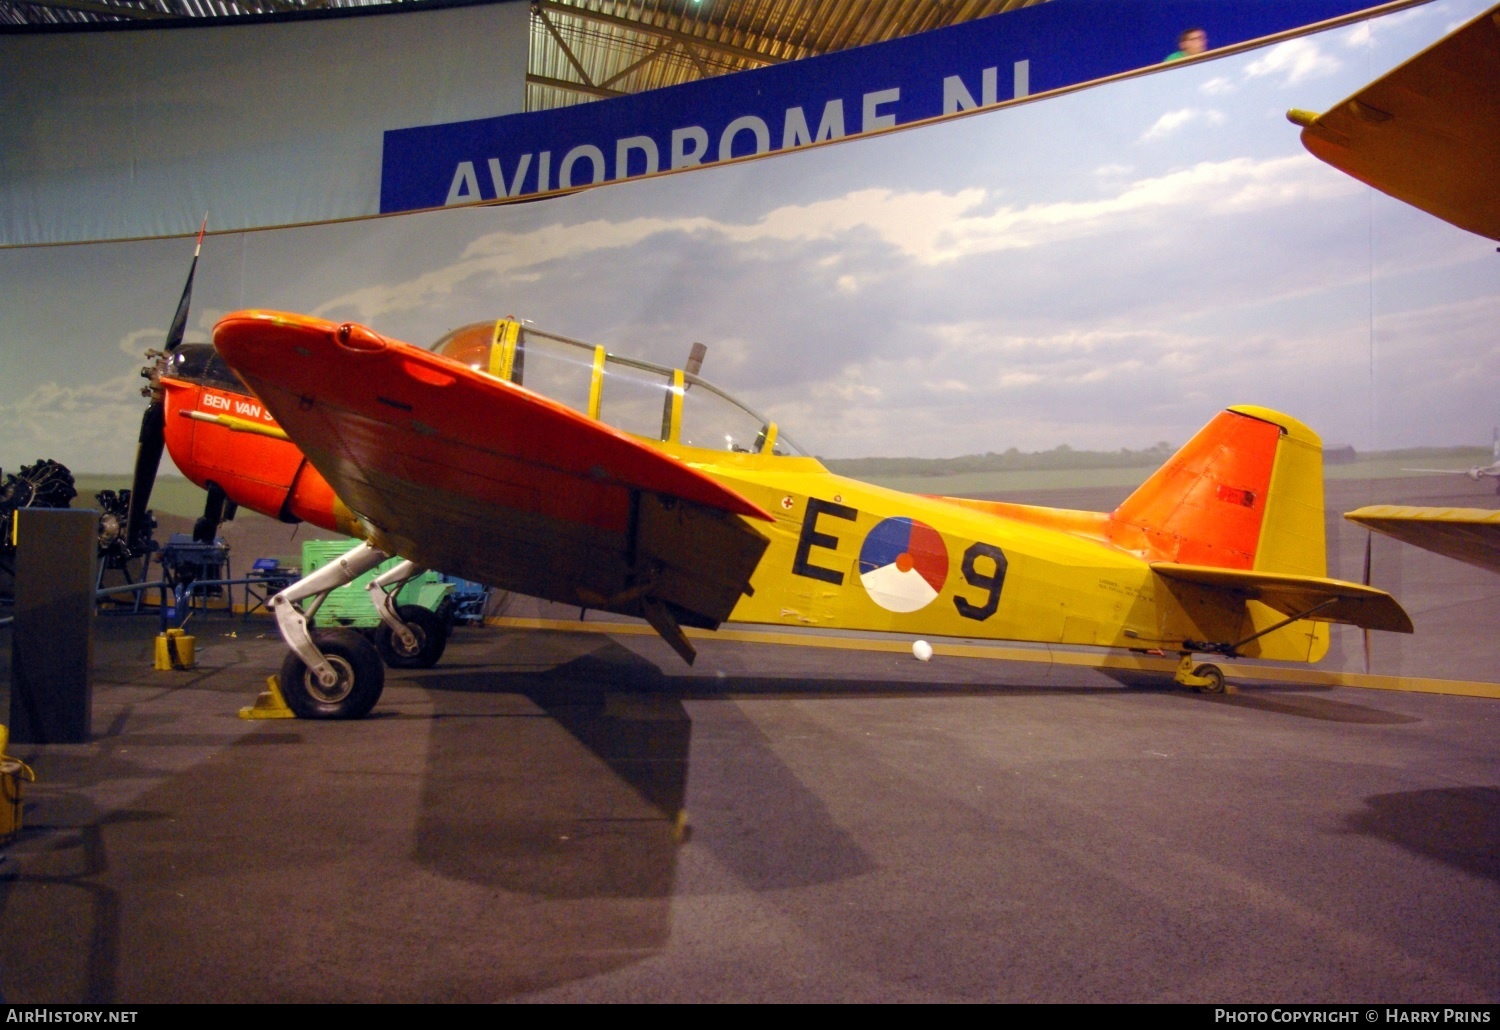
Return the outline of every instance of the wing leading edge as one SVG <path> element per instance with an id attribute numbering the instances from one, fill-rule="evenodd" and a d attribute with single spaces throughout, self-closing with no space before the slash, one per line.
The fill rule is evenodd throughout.
<path id="1" fill-rule="evenodd" d="M 744 593 L 769 540 L 746 520 L 771 520 L 757 504 L 669 455 L 546 398 L 359 326 L 276 312 L 248 311 L 228 315 L 216 325 L 213 342 L 347 506 L 361 518 L 376 545 L 427 566 L 532 596 L 644 617 L 690 662 L 693 654 L 678 624 L 716 628 Z"/>
<path id="2" fill-rule="evenodd" d="M 1302 143 L 1314 156 L 1377 189 L 1469 231 L 1500 241 L 1500 192 L 1495 189 L 1495 169 L 1500 161 L 1500 9 L 1497 5 L 1320 116 L 1294 110 L 1288 116 L 1303 127 Z"/>
<path id="3" fill-rule="evenodd" d="M 1500 573 L 1500 511 L 1486 509 L 1375 505 L 1346 513 L 1345 518 L 1367 528 L 1415 546 Z"/>

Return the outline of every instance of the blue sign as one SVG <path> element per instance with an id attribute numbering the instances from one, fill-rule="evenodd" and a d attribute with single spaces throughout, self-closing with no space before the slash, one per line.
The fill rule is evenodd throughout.
<path id="1" fill-rule="evenodd" d="M 579 106 L 384 132 L 380 210 L 384 213 L 515 197 L 696 166 L 851 136 L 998 103 L 1160 63 L 1176 50 L 1178 37 L 1187 28 L 1203 28 L 1212 49 L 1248 41 L 1378 6 L 1365 0 L 1054 0 L 1048 3 L 865 47 Z"/>

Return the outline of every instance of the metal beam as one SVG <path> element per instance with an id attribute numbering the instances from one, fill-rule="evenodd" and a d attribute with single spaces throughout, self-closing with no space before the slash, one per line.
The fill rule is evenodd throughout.
<path id="1" fill-rule="evenodd" d="M 630 95 L 621 91 L 528 73 L 526 79 L 527 85 L 535 85 L 567 91 L 600 98 L 613 98 Z"/>
<path id="2" fill-rule="evenodd" d="M 699 72 L 700 79 L 707 79 L 713 77 L 712 73 L 705 63 L 696 46 L 685 43 L 682 43 L 682 47 Z"/>
<path id="3" fill-rule="evenodd" d="M 46 8 L 73 10 L 104 16 L 113 16 L 122 18 L 147 20 L 182 17 L 181 15 L 165 13 L 146 8 L 94 2 L 90 0 L 9 0 L 13 3 Z"/>
<path id="4" fill-rule="evenodd" d="M 536 13 L 544 27 L 583 81 L 586 86 L 592 88 L 594 84 L 590 75 L 568 45 L 557 28 L 544 10 L 537 8 Z"/>
<path id="5" fill-rule="evenodd" d="M 782 63 L 784 59 L 766 55 L 750 49 L 717 42 L 684 32 L 650 25 L 640 21 L 583 9 L 555 0 L 534 0 L 533 7 L 538 13 L 547 12 L 612 26 L 633 33 L 661 38 L 758 65 L 770 65 Z"/>
<path id="6" fill-rule="evenodd" d="M 326 0 L 306 0 L 302 3 L 295 0 L 233 0 L 242 6 L 249 5 L 260 11 L 293 12 L 321 10 L 330 7 Z"/>
<path id="7" fill-rule="evenodd" d="M 607 88 L 622 80 L 638 69 L 664 55 L 668 52 L 673 45 L 670 41 L 664 40 L 644 56 L 619 71 L 600 84 L 603 88 Z"/>

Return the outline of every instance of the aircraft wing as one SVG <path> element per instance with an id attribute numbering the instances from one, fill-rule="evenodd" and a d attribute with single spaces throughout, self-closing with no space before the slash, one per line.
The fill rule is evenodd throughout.
<path id="1" fill-rule="evenodd" d="M 1152 569 L 1164 578 L 1228 591 L 1248 600 L 1255 600 L 1289 617 L 1303 617 L 1317 621 L 1347 623 L 1367 629 L 1412 633 L 1414 628 L 1409 616 L 1391 595 L 1379 589 L 1334 579 L 1161 562 L 1151 564 Z"/>
<path id="2" fill-rule="evenodd" d="M 535 393 L 357 325 L 277 312 L 243 311 L 224 317 L 214 330 L 214 344 L 382 548 L 425 566 L 531 596 L 645 617 L 690 662 L 692 650 L 678 624 L 716 628 L 743 594 L 769 540 L 746 520 L 771 520 L 769 515 L 734 491 L 655 448 Z"/>
<path id="3" fill-rule="evenodd" d="M 1500 573 L 1500 510 L 1382 505 L 1374 505 L 1346 513 L 1345 518 L 1376 531 L 1421 548 Z"/>
<path id="4" fill-rule="evenodd" d="M 1500 162 L 1500 7 L 1494 7 L 1320 116 L 1292 111 L 1291 119 L 1304 126 L 1301 136 L 1304 146 L 1316 157 L 1371 186 L 1460 227 L 1500 241 L 1500 191 L 1495 188 L 1495 171 Z"/>

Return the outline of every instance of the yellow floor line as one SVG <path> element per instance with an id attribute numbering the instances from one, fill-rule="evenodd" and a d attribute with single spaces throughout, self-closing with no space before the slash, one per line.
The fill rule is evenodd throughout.
<path id="1" fill-rule="evenodd" d="M 1280 668 L 1219 662 L 1229 678 L 1242 681 L 1295 683 L 1493 698 L 1500 698 L 1500 683 L 1326 671 L 1305 667 Z M 973 645 L 938 641 L 933 643 L 934 657 L 955 657 L 1170 673 L 1176 669 L 1176 659 L 1129 654 L 1099 654 L 1077 651 L 1054 651 L 997 645 Z M 910 653 L 909 641 L 821 635 L 765 630 L 723 629 L 716 631 L 687 629 L 688 637 L 866 652 Z M 649 625 L 633 623 L 530 618 L 497 617 L 486 620 L 486 625 L 499 628 L 625 635 L 655 635 Z"/>

